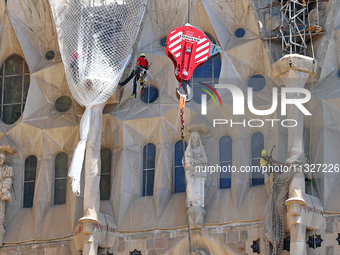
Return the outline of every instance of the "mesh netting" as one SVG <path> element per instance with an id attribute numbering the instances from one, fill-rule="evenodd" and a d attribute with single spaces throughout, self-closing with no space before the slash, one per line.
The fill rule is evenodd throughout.
<path id="1" fill-rule="evenodd" d="M 286 223 L 286 217 L 287 213 L 286 209 L 285 202 L 288 198 L 289 192 L 289 185 L 293 177 L 294 173 L 289 171 L 281 173 L 275 175 L 271 192 L 267 205 L 265 212 L 265 217 L 263 221 L 264 225 L 263 229 L 264 231 L 264 236 L 267 253 L 269 255 L 279 255 L 283 249 L 283 243 L 285 235 Z"/>
<path id="2" fill-rule="evenodd" d="M 133 47 L 137 33 L 145 8 L 145 0 L 50 0 L 53 12 L 58 35 L 58 39 L 61 55 L 65 68 L 66 77 L 73 97 L 83 106 L 89 106 L 102 103 L 108 100 L 113 93 Z"/>
<path id="3" fill-rule="evenodd" d="M 116 88 L 121 75 L 129 60 L 146 6 L 146 0 L 50 0 L 50 4 L 52 9 L 58 35 L 58 41 L 67 79 L 71 93 L 77 102 L 87 108 L 82 118 L 80 125 L 80 136 L 81 140 L 75 150 L 69 172 L 72 182 L 72 188 L 79 196 L 80 190 L 80 174 L 84 158 L 84 154 L 87 138 L 89 132 L 92 106 L 104 103 L 110 98 Z"/>

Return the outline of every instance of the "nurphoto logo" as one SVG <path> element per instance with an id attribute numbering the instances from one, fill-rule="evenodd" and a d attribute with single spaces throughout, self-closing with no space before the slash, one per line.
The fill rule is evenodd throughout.
<path id="1" fill-rule="evenodd" d="M 203 115 L 207 115 L 207 96 L 206 94 L 202 94 L 201 97 L 201 114 Z M 222 102 L 220 97 L 216 90 L 212 87 L 210 85 L 203 83 L 199 83 L 205 86 L 213 92 L 217 97 L 218 98 L 221 105 L 222 107 Z M 211 93 L 206 89 L 202 88 L 198 88 L 206 92 L 213 100 L 216 106 L 217 106 L 216 100 L 215 99 Z"/>
<path id="2" fill-rule="evenodd" d="M 309 90 L 302 88 L 289 88 L 285 87 L 281 89 L 281 115 L 286 117 L 287 113 L 287 105 L 295 105 L 303 114 L 307 116 L 313 115 L 305 108 L 303 104 L 307 103 L 311 98 L 311 94 Z M 216 84 L 215 88 L 220 89 L 227 89 L 231 92 L 233 101 L 233 115 L 244 115 L 245 109 L 245 97 L 243 91 L 238 87 L 234 85 L 226 84 Z M 272 88 L 272 104 L 270 108 L 266 110 L 259 110 L 254 107 L 253 100 L 253 88 L 248 86 L 247 104 L 249 111 L 255 115 L 260 116 L 264 116 L 269 115 L 273 113 L 277 110 L 278 104 L 278 88 Z M 246 120 L 239 122 L 234 122 L 231 120 L 229 121 L 225 119 L 214 119 L 213 124 L 214 128 L 217 125 L 230 123 L 231 127 L 234 125 L 241 125 L 246 126 Z M 202 93 L 201 98 L 201 115 L 207 115 L 207 95 Z M 261 127 L 264 125 L 264 121 L 260 119 L 252 119 L 248 121 L 248 127 Z M 283 119 L 280 124 L 285 127 L 294 127 L 298 124 L 296 120 L 292 119 Z M 288 93 L 300 93 L 306 96 L 302 98 L 288 98 Z M 215 89 L 208 85 L 203 83 L 201 83 L 212 91 L 217 96 L 222 106 L 222 102 L 220 96 Z M 208 94 L 214 101 L 215 105 L 217 105 L 216 101 L 211 93 L 207 90 L 203 88 L 200 88 Z M 280 121 L 279 119 L 268 119 L 264 120 L 272 123 L 272 127 L 274 127 L 274 123 Z"/>

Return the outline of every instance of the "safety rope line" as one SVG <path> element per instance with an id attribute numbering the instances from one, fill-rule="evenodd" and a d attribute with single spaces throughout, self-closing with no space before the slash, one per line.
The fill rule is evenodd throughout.
<path id="1" fill-rule="evenodd" d="M 208 194 L 213 183 L 213 179 L 212 177 L 208 188 L 206 192 L 204 193 L 207 194 Z M 213 85 L 215 81 L 215 79 L 214 72 L 212 72 L 212 77 L 211 81 Z M 213 68 L 215 68 L 214 63 L 214 58 L 212 58 L 212 70 L 216 70 Z M 223 114 L 221 110 L 220 105 L 218 108 L 219 112 Z M 215 98 L 213 97 L 216 97 L 215 93 L 212 98 L 214 100 Z M 218 176 L 218 181 L 220 178 L 220 176 L 221 172 Z"/>
<path id="2" fill-rule="evenodd" d="M 119 88 L 118 93 L 118 103 L 117 107 L 116 124 L 115 140 L 114 145 L 113 158 L 112 175 L 112 179 L 111 177 L 112 182 L 111 186 L 113 191 L 113 187 L 115 178 L 115 171 L 116 153 L 117 138 L 118 128 L 118 124 L 119 124 L 118 120 L 120 100 L 120 94 L 121 88 Z M 107 252 L 107 244 L 106 246 L 106 254 Z M 105 218 L 105 213 L 104 216 Z M 106 218 L 105 219 L 106 221 Z"/>
<path id="3" fill-rule="evenodd" d="M 146 161 L 146 165 L 147 169 L 148 169 L 148 162 L 149 146 L 150 128 L 150 118 L 148 118 L 147 123 L 148 134 L 147 137 L 147 142 Z M 146 225 L 146 213 L 147 215 L 146 208 L 146 203 L 148 188 L 148 170 L 146 170 L 145 175 L 146 175 L 145 182 L 145 195 L 144 193 L 145 199 L 145 215 L 144 213 L 145 227 Z M 147 104 L 147 109 L 150 110 L 150 95 L 151 91 L 150 87 L 150 83 L 148 80 L 149 87 L 148 91 Z M 155 153 L 154 164 L 155 162 L 154 169 L 154 178 L 156 174 L 156 168 L 157 148 L 155 148 Z M 151 53 L 152 51 L 152 41 L 151 43 Z M 154 184 L 155 178 L 153 181 L 153 187 L 154 189 Z M 140 77 L 143 78 L 143 77 L 144 76 Z M 157 146 L 155 145 L 154 145 L 155 147 Z M 153 194 L 153 189 L 152 192 Z M 145 91 L 144 92 L 145 94 Z"/>
<path id="4" fill-rule="evenodd" d="M 311 29 L 309 29 L 309 33 L 310 38 L 312 55 L 313 59 L 312 73 L 311 90 L 310 88 L 312 98 L 310 102 L 310 111 L 312 112 L 313 103 L 314 99 L 313 93 L 314 85 L 315 63 L 315 55 L 314 51 L 313 40 L 311 32 Z M 309 141 L 310 145 L 309 158 L 310 156 L 308 164 L 309 163 L 310 165 L 312 153 L 312 141 L 311 136 L 313 133 L 313 115 L 311 115 L 310 128 L 310 136 Z M 313 175 L 311 172 L 311 194 L 312 192 L 311 201 L 314 209 L 314 203 L 313 199 L 314 195 Z M 313 233 L 314 243 L 313 241 L 314 254 L 316 254 L 316 244 L 315 240 L 316 236 L 316 230 L 313 226 Z M 307 12 L 309 16 L 309 9 L 310 0 L 308 0 L 307 7 Z M 308 17 L 309 28 L 311 27 L 310 20 L 310 18 Z M 314 215 L 315 217 L 314 210 L 313 211 L 313 222 L 314 220 Z M 319 26 L 318 20 L 317 22 L 317 26 Z M 318 2 L 318 0 L 315 1 Z M 317 7 L 318 9 L 318 4 Z"/>
<path id="5" fill-rule="evenodd" d="M 132 196 L 130 199 L 130 207 L 129 205 L 130 213 L 130 231 L 128 231 L 129 234 L 133 233 L 132 226 L 133 226 L 132 221 L 132 205 L 133 195 L 134 195 L 138 186 L 138 185 L 135 184 L 135 186 L 131 194 Z M 133 250 L 132 245 L 131 239 L 129 236 L 129 243 L 128 241 L 129 250 Z M 135 124 L 136 120 L 134 117 L 133 122 L 133 128 L 134 132 L 136 132 L 136 126 Z M 143 177 L 143 170 L 144 172 L 143 165 L 143 161 L 142 164 L 142 179 Z M 138 180 L 140 181 L 138 182 L 143 184 L 143 181 Z M 133 66 L 132 71 L 134 71 L 135 66 Z M 136 77 L 133 78 L 133 84 L 134 82 L 134 81 Z M 135 133 L 134 135 L 133 139 L 135 142 L 134 137 L 135 139 Z M 143 155 L 143 150 L 144 146 L 142 149 L 142 153 Z M 142 193 L 143 191 L 143 186 L 142 188 Z M 143 156 L 142 159 L 144 158 Z M 137 89 L 136 90 L 137 92 Z"/>
<path id="6" fill-rule="evenodd" d="M 185 129 L 185 125 L 184 120 L 185 122 L 184 115 L 184 106 L 181 110 L 180 108 L 181 127 L 182 148 L 183 156 L 183 164 L 184 174 L 186 186 L 187 187 L 191 184 L 187 182 L 187 179 L 185 167 L 185 132 L 184 127 Z M 189 249 L 189 254 L 192 255 L 192 249 L 191 230 L 191 226 L 189 214 L 188 209 L 190 208 L 186 208 L 187 210 L 188 229 Z M 188 22 L 190 25 L 191 15 L 191 0 L 188 0 Z M 186 192 L 187 194 L 187 190 L 186 188 Z M 185 100 L 184 103 L 185 105 Z"/>
<path id="7" fill-rule="evenodd" d="M 114 144 L 113 166 L 111 167 L 113 168 L 112 175 L 112 179 L 111 177 L 112 182 L 111 186 L 113 190 L 113 188 L 115 177 L 115 172 L 116 168 L 115 167 L 116 159 L 117 139 L 118 133 L 119 117 L 119 113 L 120 99 L 120 95 L 121 89 L 122 88 L 118 87 L 118 102 L 116 112 L 117 112 L 116 119 L 116 128 Z M 106 244 L 105 255 L 107 252 L 107 236 L 108 226 L 105 215 L 104 213 L 105 220 L 107 225 L 106 236 Z M 123 0 L 123 3 L 125 3 L 125 0 Z"/>
<path id="8" fill-rule="evenodd" d="M 185 121 L 184 112 L 186 100 L 186 96 L 182 95 L 180 95 L 179 106 L 180 104 L 180 110 L 181 130 L 182 147 L 183 159 L 183 164 L 184 174 L 186 187 L 185 191 L 186 195 L 185 205 L 186 207 L 188 226 L 188 230 L 189 250 L 189 254 L 192 255 L 192 250 L 193 252 L 192 246 L 191 225 L 189 213 L 189 205 L 187 208 L 187 189 L 191 184 L 188 179 L 187 176 L 186 168 L 185 147 Z"/>
<path id="9" fill-rule="evenodd" d="M 188 0 L 188 22 L 190 25 L 191 13 L 191 0 Z"/>
<path id="10" fill-rule="evenodd" d="M 144 146 L 148 145 L 147 144 L 142 147 L 142 181 L 139 181 L 139 183 L 142 183 L 142 186 L 140 190 L 142 191 L 142 196 L 144 195 L 143 188 L 143 184 L 144 166 L 144 161 L 143 163 L 144 157 Z M 130 202 L 130 229 L 129 233 L 131 233 L 133 232 L 132 227 L 133 226 L 132 221 L 132 211 L 133 213 L 132 206 L 133 202 L 132 204 L 133 197 L 131 197 Z M 136 132 L 136 117 L 134 117 L 133 124 L 134 135 L 133 139 L 135 138 Z M 128 249 L 133 251 L 131 238 L 129 238 L 129 245 L 130 249 Z M 134 195 L 138 186 L 139 185 L 136 185 L 131 194 Z M 136 79 L 136 96 L 137 94 L 138 86 L 137 88 L 138 82 Z M 136 75 L 133 79 L 133 84 L 136 77 Z M 144 211 L 147 211 L 146 210 L 146 206 L 145 204 Z M 146 204 L 146 197 L 144 203 Z M 135 67 L 136 66 L 132 67 L 135 68 Z M 149 146 L 145 147 L 148 148 L 148 147 Z M 146 212 L 144 214 L 145 216 Z M 145 192 L 147 191 L 146 189 Z M 133 97 L 132 99 L 134 99 Z M 145 186 L 146 188 L 146 185 Z M 146 219 L 145 220 L 146 222 Z"/>
<path id="11" fill-rule="evenodd" d="M 148 176 L 147 171 L 148 173 L 148 168 L 146 168 L 145 171 L 145 182 L 141 181 L 142 185 L 141 189 L 140 189 L 142 193 L 142 196 L 144 196 L 144 215 L 145 227 L 146 225 L 146 214 L 147 216 L 146 209 L 146 204 L 148 188 L 147 182 Z M 142 147 L 142 178 L 143 180 L 144 172 L 144 148 L 146 148 L 146 153 L 145 157 L 146 161 L 146 166 L 148 166 L 148 160 L 147 162 L 149 151 L 149 138 L 150 134 L 149 127 L 149 119 L 148 117 L 147 126 L 148 132 L 146 144 Z M 130 199 L 130 231 L 127 233 L 131 233 L 133 232 L 132 227 L 132 199 Z M 136 117 L 133 121 L 133 128 L 136 132 Z M 143 82 L 147 82 L 149 86 L 144 85 L 144 89 L 147 87 L 151 87 L 150 80 L 146 81 Z M 138 84 L 141 80 L 136 81 L 136 96 L 137 94 L 138 88 Z M 156 158 L 157 154 L 156 153 L 155 155 L 155 162 L 154 175 L 155 177 L 156 167 Z M 132 190 L 132 195 L 135 194 L 136 189 L 138 185 Z M 151 91 L 149 88 L 148 93 L 148 100 L 149 98 L 150 100 L 150 95 Z M 129 245 L 129 249 L 131 249 L 132 242 L 130 240 Z M 148 101 L 147 106 L 149 110 L 150 105 L 149 99 Z M 152 51 L 152 41 L 151 43 L 151 53 Z M 144 76 L 139 77 L 142 79 L 143 77 Z M 145 188 L 143 189 L 143 184 Z M 136 77 L 133 78 L 136 79 Z M 141 93 L 140 96 L 142 96 Z M 156 152 L 157 153 L 157 149 Z"/>
<path id="12" fill-rule="evenodd" d="M 271 65 L 273 63 L 272 52 L 272 9 L 273 1 L 274 1 L 276 0 L 271 1 L 273 0 L 271 0 L 270 7 L 270 27 L 269 31 L 270 29 L 269 34 L 270 54 L 270 61 Z"/>
<path id="13" fill-rule="evenodd" d="M 192 243 L 191 244 L 191 249 L 192 253 L 189 254 L 191 255 L 194 251 L 195 253 L 195 254 L 197 253 L 193 250 L 195 249 L 194 247 L 196 246 Z M 191 227 L 191 222 L 190 225 L 190 234 L 191 242 L 192 242 L 192 238 Z M 191 100 L 185 104 L 187 104 L 189 107 L 191 104 Z M 190 128 L 188 131 L 189 135 L 189 140 L 190 138 L 190 134 L 191 136 Z M 194 86 L 195 85 L 192 85 L 192 91 Z M 194 81 L 194 77 L 192 77 L 193 82 Z M 191 109 L 189 108 L 188 108 L 189 110 Z M 191 116 L 190 114 L 189 116 Z M 191 185 L 190 183 L 189 185 Z"/>

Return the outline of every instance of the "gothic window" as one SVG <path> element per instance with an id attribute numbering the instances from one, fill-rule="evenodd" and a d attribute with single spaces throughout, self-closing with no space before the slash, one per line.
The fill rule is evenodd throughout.
<path id="1" fill-rule="evenodd" d="M 12 124 L 16 122 L 20 117 L 24 110 L 30 82 L 30 78 L 29 71 L 28 67 L 24 59 L 17 55 L 11 55 L 3 64 L 0 69 L 0 117 L 3 122 L 7 124 Z"/>
<path id="2" fill-rule="evenodd" d="M 34 156 L 28 156 L 25 161 L 24 180 L 24 196 L 23 207 L 28 208 L 33 206 L 34 193 L 35 189 L 36 170 L 37 168 L 37 158 Z"/>
<path id="3" fill-rule="evenodd" d="M 228 168 L 232 166 L 232 140 L 230 136 L 226 135 L 222 137 L 221 138 L 219 142 L 219 163 L 221 168 L 220 177 L 220 188 L 222 189 L 226 189 L 231 187 L 231 171 L 224 171 L 231 168 Z"/>
<path id="4" fill-rule="evenodd" d="M 65 204 L 66 200 L 66 193 L 67 181 L 68 161 L 68 155 L 64 152 L 60 152 L 55 158 L 55 173 L 54 194 L 54 204 L 57 205 L 61 204 Z"/>
<path id="5" fill-rule="evenodd" d="M 142 196 L 151 196 L 153 195 L 154 181 L 155 170 L 156 152 L 156 147 L 153 143 L 149 143 L 144 146 L 143 151 L 143 181 L 142 185 L 143 189 L 142 192 Z"/>
<path id="6" fill-rule="evenodd" d="M 100 200 L 108 200 L 110 199 L 111 179 L 112 157 L 112 153 L 110 149 L 108 148 L 103 148 L 101 151 L 101 169 L 100 188 Z"/>
<path id="7" fill-rule="evenodd" d="M 264 175 L 261 171 L 260 165 L 261 153 L 261 152 L 264 148 L 264 137 L 262 133 L 258 132 L 257 132 L 252 135 L 251 140 L 251 148 L 252 162 L 252 166 L 258 166 L 257 170 L 260 170 L 258 171 L 253 171 L 252 174 L 252 186 L 261 185 L 265 184 L 264 183 Z"/>
<path id="8" fill-rule="evenodd" d="M 185 173 L 184 168 L 182 163 L 183 155 L 183 142 L 184 141 L 180 140 L 176 142 L 175 147 L 174 169 L 174 193 L 178 193 L 185 192 Z M 185 141 L 185 148 L 187 147 L 187 143 Z"/>

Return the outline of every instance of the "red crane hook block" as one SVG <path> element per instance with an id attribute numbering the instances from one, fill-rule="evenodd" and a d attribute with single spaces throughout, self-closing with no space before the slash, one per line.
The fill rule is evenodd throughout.
<path id="1" fill-rule="evenodd" d="M 187 96 L 186 102 L 190 101 L 193 95 L 192 88 L 187 83 L 192 76 L 194 71 L 197 67 L 202 65 L 210 58 L 222 52 L 220 47 L 212 43 L 202 30 L 187 23 L 186 25 L 173 29 L 167 37 L 166 42 L 165 53 L 172 61 L 175 68 L 174 72 L 177 80 L 180 84 L 179 89 L 182 85 Z M 177 97 L 179 100 L 179 92 L 177 88 Z"/>
<path id="2" fill-rule="evenodd" d="M 166 44 L 165 52 L 167 56 L 171 59 L 174 64 L 175 68 L 175 75 L 178 81 L 182 83 L 182 80 L 187 81 L 190 79 L 196 67 L 204 64 L 206 60 L 208 60 L 210 56 L 211 42 L 207 36 L 199 29 L 189 24 L 184 25 L 186 26 L 179 27 L 172 30 L 167 37 Z"/>

